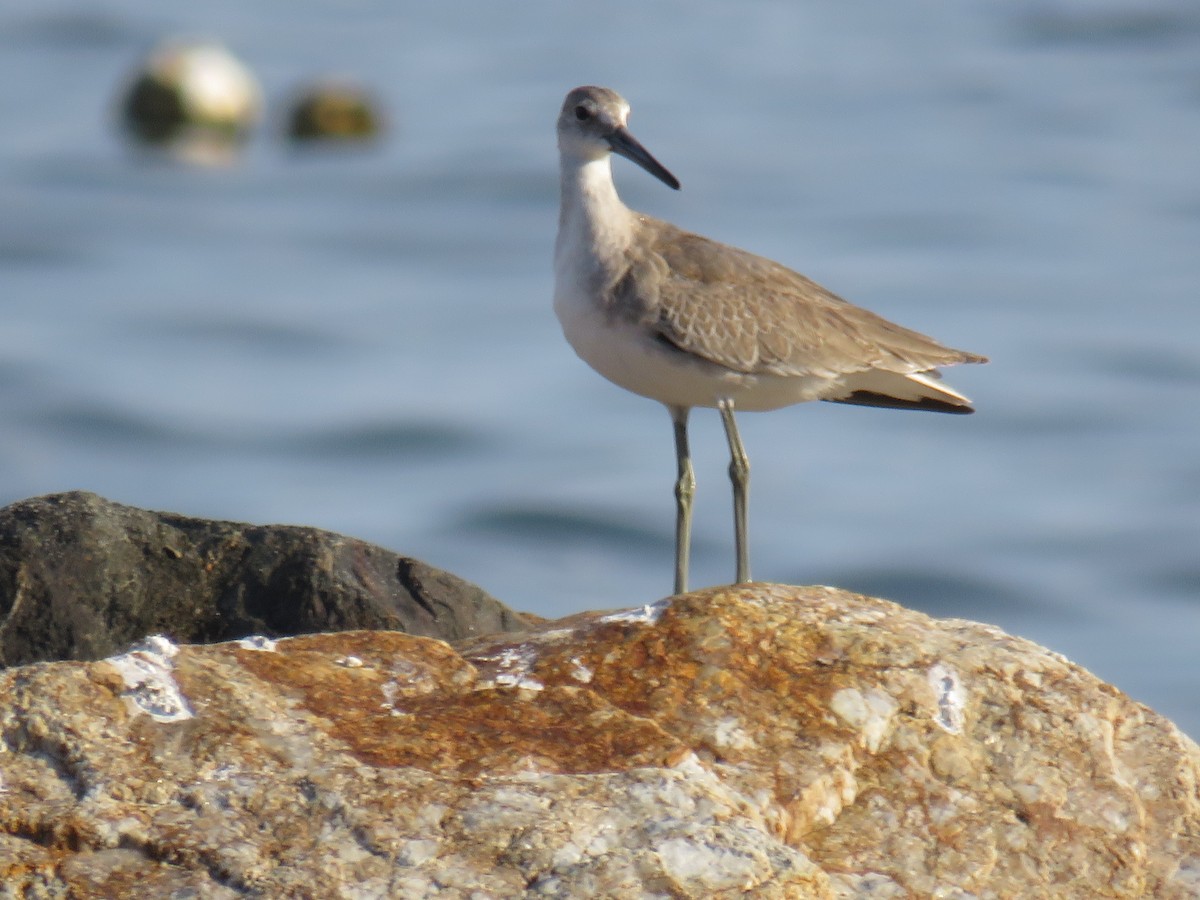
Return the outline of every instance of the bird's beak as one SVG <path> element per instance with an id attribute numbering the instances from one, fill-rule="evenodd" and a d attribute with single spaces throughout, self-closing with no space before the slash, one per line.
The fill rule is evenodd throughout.
<path id="1" fill-rule="evenodd" d="M 607 138 L 612 151 L 632 161 L 673 189 L 679 190 L 680 184 L 677 178 L 653 157 L 646 149 L 624 126 L 620 126 Z"/>

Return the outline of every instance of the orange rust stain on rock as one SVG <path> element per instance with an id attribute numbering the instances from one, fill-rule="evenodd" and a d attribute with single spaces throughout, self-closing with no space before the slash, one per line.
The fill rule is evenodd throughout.
<path id="1" fill-rule="evenodd" d="M 659 764 L 676 749 L 676 742 L 651 721 L 628 715 L 587 690 L 572 685 L 535 690 L 478 686 L 473 667 L 442 642 L 402 635 L 384 637 L 384 633 L 345 633 L 281 642 L 277 652 L 237 651 L 238 660 L 251 672 L 282 689 L 297 691 L 304 709 L 331 721 L 330 733 L 366 763 L 385 766 L 410 766 L 433 772 L 478 773 L 531 769 L 564 773 L 618 771 L 634 766 Z M 398 668 L 410 674 L 415 668 L 429 684 L 419 692 L 406 692 Z M 338 654 L 357 657 L 363 665 L 341 666 L 334 661 Z"/>
<path id="2" fill-rule="evenodd" d="M 454 772 L 466 776 L 530 769 L 560 773 L 588 773 L 620 771 L 636 766 L 661 765 L 678 743 L 649 720 L 636 719 L 616 710 L 588 691 L 553 687 L 537 692 L 524 692 L 523 702 L 515 703 L 516 688 L 491 688 L 452 695 L 428 695 L 399 702 L 395 715 L 376 718 L 352 734 L 339 727 L 338 736 L 354 745 L 358 753 L 377 765 L 412 766 L 435 772 Z"/>

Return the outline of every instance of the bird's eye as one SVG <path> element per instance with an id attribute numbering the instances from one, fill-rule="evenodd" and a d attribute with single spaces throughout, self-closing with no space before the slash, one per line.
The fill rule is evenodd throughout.
<path id="1" fill-rule="evenodd" d="M 575 108 L 575 115 L 578 121 L 582 121 L 587 120 L 592 115 L 584 105 L 580 105 Z"/>

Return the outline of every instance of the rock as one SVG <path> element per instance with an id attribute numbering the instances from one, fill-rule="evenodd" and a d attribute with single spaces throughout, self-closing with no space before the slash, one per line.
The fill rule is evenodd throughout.
<path id="1" fill-rule="evenodd" d="M 1196 897 L 1200 892 L 1200 749 L 1169 722 L 1055 654 L 986 626 L 927 617 L 892 604 L 831 589 L 754 585 L 700 592 L 617 614 L 586 614 L 542 624 L 526 635 L 483 637 L 456 644 L 393 632 L 357 632 L 179 648 L 160 638 L 106 662 L 36 664 L 0 673 L 0 881 L 9 896 L 100 896 L 497 898 Z"/>
<path id="2" fill-rule="evenodd" d="M 342 145 L 363 143 L 375 139 L 383 131 L 383 117 L 377 101 L 368 91 L 356 84 L 331 79 L 316 83 L 299 90 L 290 102 L 287 114 L 286 131 L 289 139 L 299 143 L 313 142 Z"/>
<path id="3" fill-rule="evenodd" d="M 260 634 L 270 637 L 360 629 L 393 629 L 450 640 L 498 631 L 522 630 L 527 621 L 475 586 L 435 568 L 368 543 L 311 528 L 288 526 L 259 526 L 197 519 L 121 506 L 90 493 L 76 492 L 29 499 L 0 509 L 0 667 L 45 660 L 96 659 L 116 653 L 147 634 L 163 631 L 179 642 L 213 642 Z"/>
<path id="4" fill-rule="evenodd" d="M 206 164 L 230 162 L 261 118 L 263 103 L 261 88 L 248 68 L 219 43 L 172 38 L 162 41 L 137 67 L 121 91 L 120 115 L 127 134 L 140 144 L 163 149 L 181 160 Z"/>

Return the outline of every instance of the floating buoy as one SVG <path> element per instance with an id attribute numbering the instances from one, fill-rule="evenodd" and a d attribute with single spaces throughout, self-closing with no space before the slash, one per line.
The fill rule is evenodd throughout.
<path id="1" fill-rule="evenodd" d="M 261 119 L 263 107 L 262 91 L 251 71 L 223 46 L 214 42 L 170 39 L 156 47 L 130 78 L 121 98 L 121 116 L 126 132 L 139 144 L 161 148 L 196 161 L 210 162 L 210 155 L 234 155 Z"/>
<path id="2" fill-rule="evenodd" d="M 287 137 L 296 142 L 321 142 L 354 143 L 370 141 L 378 137 L 384 128 L 383 116 L 376 100 L 365 88 L 347 82 L 325 81 L 308 86 L 298 91 L 288 109 L 285 128 Z"/>

